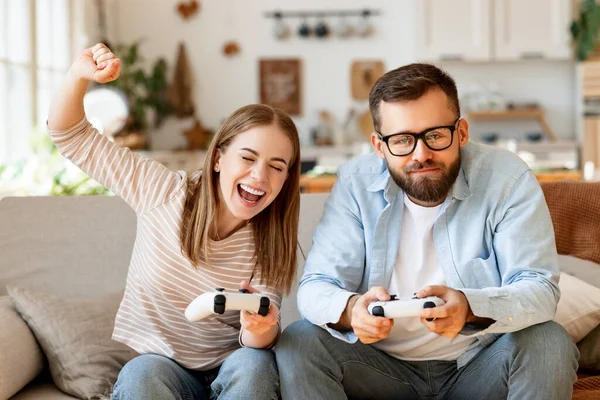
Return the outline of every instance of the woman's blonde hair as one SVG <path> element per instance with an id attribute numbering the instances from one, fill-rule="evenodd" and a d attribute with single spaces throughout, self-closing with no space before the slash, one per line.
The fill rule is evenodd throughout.
<path id="1" fill-rule="evenodd" d="M 297 242 L 300 200 L 299 184 L 300 172 L 300 147 L 298 134 L 295 124 L 285 112 L 266 105 L 253 104 L 241 108 L 233 112 L 223 124 L 213 139 L 209 147 L 200 179 L 196 182 L 188 178 L 188 192 L 183 213 L 181 236 L 181 242 L 184 253 L 196 266 L 200 260 L 206 261 L 210 259 L 209 237 L 217 231 L 217 214 L 219 202 L 218 175 L 214 170 L 218 150 L 224 152 L 233 139 L 238 135 L 255 127 L 275 124 L 291 141 L 293 148 L 293 155 L 288 168 L 288 176 L 280 192 L 270 205 L 251 219 L 255 243 L 255 272 L 259 273 L 262 283 L 279 290 L 286 294 L 290 291 L 296 274 L 297 260 Z"/>

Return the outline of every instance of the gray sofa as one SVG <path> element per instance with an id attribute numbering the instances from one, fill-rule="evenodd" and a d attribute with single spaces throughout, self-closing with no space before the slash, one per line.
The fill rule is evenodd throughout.
<path id="1" fill-rule="evenodd" d="M 0 344 L 19 351 L 4 355 L 0 349 L 0 400 L 3 393 L 12 399 L 73 399 L 57 389 L 44 371 L 44 358 L 33 335 L 13 307 L 6 290 L 7 285 L 25 287 L 67 297 L 92 297 L 123 289 L 136 228 L 134 212 L 120 199 L 115 197 L 32 197 L 28 198 L 5 198 L 0 201 L 0 322 Z M 313 231 L 321 216 L 327 194 L 303 194 L 301 201 L 300 245 L 305 253 L 310 249 Z M 570 259 L 562 257 L 563 268 L 600 286 L 600 268 L 590 268 L 591 262 L 583 266 L 571 263 Z M 282 320 L 284 326 L 299 318 L 296 307 L 295 292 L 283 301 Z M 302 271 L 303 260 L 300 255 L 299 276 Z"/>
<path id="2" fill-rule="evenodd" d="M 136 228 L 135 214 L 120 198 L 96 196 L 92 197 L 39 197 L 5 198 L 0 201 L 0 322 L 0 343 L 11 341 L 11 346 L 22 349 L 17 358 L 2 353 L 0 345 L 0 365 L 13 364 L 9 376 L 3 376 L 0 368 L 0 400 L 3 393 L 18 391 L 11 399 L 70 399 L 74 398 L 59 391 L 43 371 L 44 359 L 34 337 L 13 307 L 6 289 L 7 285 L 19 286 L 67 297 L 94 297 L 116 292 L 124 287 L 129 259 L 131 255 Z M 301 247 L 305 253 L 310 248 L 313 231 L 321 215 L 326 194 L 302 195 L 300 232 L 299 236 Z M 294 293 L 284 300 L 282 308 L 282 323 L 286 325 L 299 318 Z M 22 383 L 32 381 L 29 385 L 21 390 Z M 300 254 L 299 259 L 302 267 L 303 259 Z"/>

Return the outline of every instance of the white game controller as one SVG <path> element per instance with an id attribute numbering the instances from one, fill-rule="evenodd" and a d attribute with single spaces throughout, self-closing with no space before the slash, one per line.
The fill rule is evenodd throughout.
<path id="1" fill-rule="evenodd" d="M 442 299 L 435 296 L 420 298 L 413 297 L 411 300 L 400 300 L 396 298 L 396 295 L 391 295 L 391 299 L 388 301 L 383 301 L 373 302 L 368 305 L 368 310 L 371 315 L 388 318 L 411 317 L 418 317 L 421 310 L 425 308 L 432 308 L 440 306 L 446 303 Z M 427 319 L 428 321 L 433 319 Z"/>
<path id="2" fill-rule="evenodd" d="M 212 314 L 222 314 L 226 311 L 233 310 L 244 310 L 264 316 L 268 315 L 270 304 L 270 299 L 266 296 L 259 294 L 253 294 L 244 289 L 240 289 L 240 293 L 225 293 L 223 288 L 217 288 L 215 292 L 208 292 L 199 296 L 189 304 L 185 311 L 185 317 L 190 321 L 195 322 L 205 318 Z"/>

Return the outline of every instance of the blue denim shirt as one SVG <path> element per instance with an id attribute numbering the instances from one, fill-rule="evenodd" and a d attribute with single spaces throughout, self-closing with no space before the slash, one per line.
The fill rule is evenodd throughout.
<path id="1" fill-rule="evenodd" d="M 476 335 L 478 341 L 457 360 L 459 368 L 465 364 L 480 350 L 494 341 L 502 333 L 515 331 L 553 319 L 560 294 L 558 286 L 559 272 L 553 227 L 543 193 L 533 173 L 524 162 L 513 153 L 480 144 L 469 143 L 461 149 L 461 171 L 440 210 L 433 228 L 433 237 L 438 260 L 448 286 L 463 291 L 475 316 L 494 319 L 494 324 L 483 330 L 464 329 L 461 334 Z M 400 242 L 404 206 L 403 192 L 392 179 L 384 161 L 374 153 L 353 160 L 340 168 L 337 181 L 325 206 L 324 214 L 313 236 L 313 245 L 308 255 L 298 293 L 298 307 L 304 318 L 326 329 L 338 338 L 352 342 L 358 340 L 353 332 L 342 333 L 328 327 L 328 323 L 338 322 L 350 296 L 367 291 L 374 286 L 388 287 L 396 262 L 398 251 L 409 251 Z"/>

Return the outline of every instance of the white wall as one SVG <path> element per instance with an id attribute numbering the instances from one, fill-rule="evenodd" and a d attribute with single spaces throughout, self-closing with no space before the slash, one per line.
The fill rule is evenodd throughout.
<path id="1" fill-rule="evenodd" d="M 473 83 L 487 85 L 490 81 L 498 84 L 504 97 L 510 100 L 518 102 L 538 102 L 546 111 L 546 118 L 549 125 L 559 139 L 575 139 L 575 63 L 567 61 L 551 61 L 526 60 L 518 62 L 477 63 L 473 64 L 449 63 L 439 64 L 455 78 L 459 87 L 459 92 L 464 91 Z M 536 122 L 531 121 L 513 122 L 485 122 L 473 121 L 471 125 L 471 130 L 476 138 L 480 132 L 498 132 L 504 137 L 523 138 L 524 133 L 542 130 Z"/>
<path id="2" fill-rule="evenodd" d="M 310 126 L 315 123 L 317 110 L 326 109 L 342 120 L 351 106 L 367 108 L 366 102 L 353 103 L 350 96 L 350 62 L 359 59 L 383 59 L 387 70 L 414 61 L 413 0 L 371 0 L 367 2 L 355 0 L 202 0 L 200 14 L 185 22 L 175 11 L 177 0 L 128 0 L 113 3 L 116 20 L 112 25 L 119 41 L 128 42 L 143 38 L 142 54 L 149 59 L 165 57 L 173 67 L 179 42 L 186 42 L 191 65 L 195 73 L 195 98 L 199 115 L 205 125 L 215 129 L 230 112 L 240 106 L 259 101 L 258 82 L 258 59 L 272 57 L 297 57 L 303 60 L 304 92 L 304 117 L 295 118 L 303 137 L 307 137 Z M 482 83 L 490 77 L 501 84 L 505 94 L 512 99 L 538 101 L 549 110 L 549 122 L 560 138 L 574 138 L 573 105 L 574 101 L 573 66 L 567 62 L 542 62 L 538 61 L 497 65 L 488 64 L 466 65 L 444 65 L 456 78 L 461 88 L 474 81 Z M 367 6 L 382 10 L 382 15 L 373 18 L 378 33 L 370 39 L 354 39 L 303 40 L 296 37 L 284 42 L 277 41 L 272 37 L 273 20 L 264 17 L 264 11 L 282 10 L 323 9 L 325 2 L 328 9 L 363 8 Z M 159 149 L 181 147 L 186 145 L 180 131 L 189 121 L 172 121 L 153 136 L 153 147 Z M 233 59 L 223 56 L 221 50 L 224 42 L 235 39 L 241 45 L 242 53 Z M 512 132 L 535 130 L 536 126 L 511 126 L 500 126 Z M 289 19 L 289 23 L 296 24 L 299 19 Z"/>

